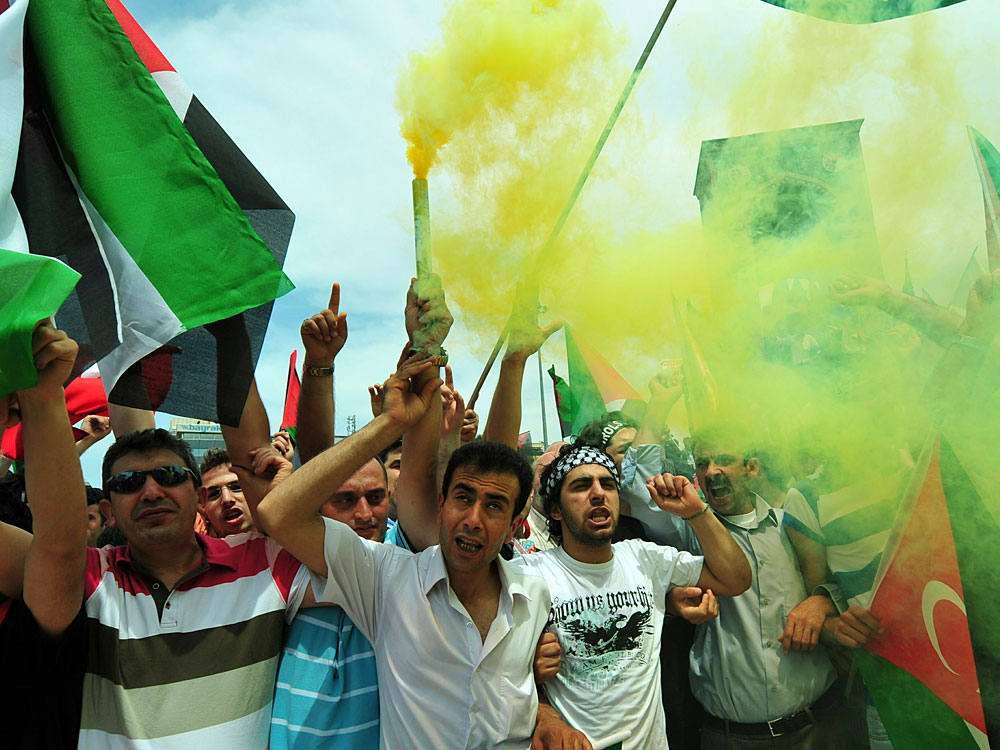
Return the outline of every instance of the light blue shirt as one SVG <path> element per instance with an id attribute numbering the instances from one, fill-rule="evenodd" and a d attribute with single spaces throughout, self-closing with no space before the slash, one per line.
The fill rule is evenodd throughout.
<path id="1" fill-rule="evenodd" d="M 809 706 L 825 693 L 835 680 L 835 671 L 822 645 L 811 652 L 792 651 L 786 656 L 779 641 L 789 612 L 806 598 L 805 588 L 792 546 L 782 526 L 782 511 L 769 506 L 756 494 L 752 528 L 743 528 L 732 523 L 724 516 L 718 516 L 748 557 L 752 573 L 752 586 L 738 597 L 719 597 L 719 617 L 698 627 L 690 658 L 690 678 L 692 692 L 707 712 L 718 718 L 747 723 L 770 721 L 791 715 Z M 689 525 L 683 531 L 685 548 L 700 554 L 701 548 Z"/>
<path id="2" fill-rule="evenodd" d="M 378 747 L 380 739 L 378 683 L 374 652 L 371 642 L 355 625 L 340 606 L 330 606 L 301 610 L 292 622 L 280 660 L 273 704 L 269 747 L 273 750 L 352 750 Z M 387 536 L 385 543 L 406 548 L 402 535 Z"/>

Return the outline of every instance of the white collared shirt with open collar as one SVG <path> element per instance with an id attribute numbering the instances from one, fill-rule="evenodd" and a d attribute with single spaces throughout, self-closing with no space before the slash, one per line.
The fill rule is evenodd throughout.
<path id="1" fill-rule="evenodd" d="M 535 647 L 548 617 L 550 598 L 545 580 L 497 558 L 502 587 L 497 614 L 484 642 L 471 618 L 448 584 L 447 571 L 439 547 L 434 546 L 416 555 L 400 548 L 362 540 L 346 525 L 324 518 L 327 580 L 315 576 L 313 587 L 318 600 L 339 604 L 373 644 L 379 680 L 382 748 L 529 748 L 537 714 L 537 697 L 532 670 Z"/>

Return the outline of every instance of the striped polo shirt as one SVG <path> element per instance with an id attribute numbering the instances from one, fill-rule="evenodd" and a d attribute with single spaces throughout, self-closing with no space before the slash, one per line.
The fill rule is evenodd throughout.
<path id="1" fill-rule="evenodd" d="M 308 570 L 271 539 L 243 533 L 220 539 L 197 535 L 204 552 L 204 563 L 165 595 L 161 584 L 142 574 L 132 562 L 129 547 L 89 549 L 84 590 L 89 642 L 79 748 L 236 749 L 266 748 L 278 657 L 282 647 L 285 623 L 293 617 L 308 587 Z"/>
<path id="2" fill-rule="evenodd" d="M 850 604 L 869 606 L 876 575 L 905 486 L 906 472 L 900 472 L 877 480 L 849 486 L 821 496 L 809 491 L 789 490 L 784 506 L 784 524 L 825 547 L 827 565 Z"/>

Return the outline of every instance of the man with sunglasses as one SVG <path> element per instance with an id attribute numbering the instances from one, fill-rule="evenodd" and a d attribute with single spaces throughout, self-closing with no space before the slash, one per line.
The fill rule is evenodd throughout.
<path id="1" fill-rule="evenodd" d="M 266 537 L 236 533 L 219 540 L 194 533 L 201 477 L 188 444 L 162 429 L 149 429 L 122 436 L 107 450 L 102 469 L 106 494 L 101 506 L 110 523 L 124 532 L 127 546 L 89 550 L 84 581 L 84 603 L 91 642 L 84 688 L 79 748 L 179 746 L 222 748 L 266 748 L 278 657 L 282 648 L 285 624 L 294 616 L 307 593 L 308 573 L 293 556 Z"/>

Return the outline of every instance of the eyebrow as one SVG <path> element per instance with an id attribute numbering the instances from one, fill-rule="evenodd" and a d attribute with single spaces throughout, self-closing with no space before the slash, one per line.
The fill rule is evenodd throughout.
<path id="1" fill-rule="evenodd" d="M 477 494 L 475 488 L 470 485 L 463 482 L 456 482 L 452 488 L 456 491 L 464 491 L 473 495 Z M 499 500 L 509 504 L 512 500 L 502 493 L 496 493 L 486 492 L 486 499 Z"/>

